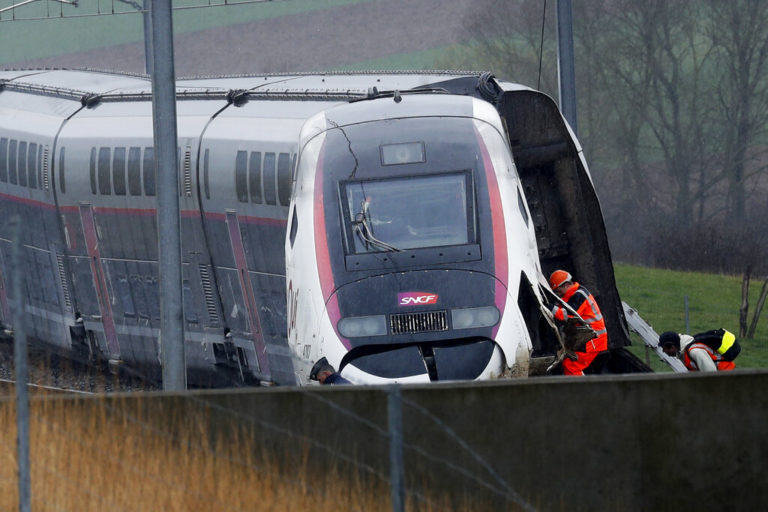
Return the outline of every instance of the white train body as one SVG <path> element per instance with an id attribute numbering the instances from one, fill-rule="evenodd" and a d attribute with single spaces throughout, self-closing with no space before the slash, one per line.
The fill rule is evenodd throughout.
<path id="1" fill-rule="evenodd" d="M 488 379 L 527 374 L 532 343 L 516 300 L 522 275 L 535 284 L 541 274 L 533 224 L 498 113 L 488 102 L 463 95 L 403 95 L 397 103 L 390 96 L 326 109 L 308 122 L 302 132 L 298 173 L 290 213 L 286 251 L 289 328 L 289 344 L 305 364 L 299 367 L 302 377 L 314 361 L 324 357 L 348 379 L 356 383 L 417 382 L 444 380 Z M 362 234 L 350 226 L 363 189 L 372 237 L 394 248 L 361 242 Z"/>
<path id="2" fill-rule="evenodd" d="M 541 315 L 541 272 L 560 266 L 572 268 L 606 304 L 617 347 L 627 343 L 613 278 L 602 275 L 611 266 L 599 207 L 578 145 L 551 100 L 540 93 L 479 74 L 425 73 L 287 75 L 185 79 L 176 82 L 185 346 L 190 384 L 225 385 L 263 381 L 289 385 L 307 382 L 307 367 L 324 356 L 354 383 L 494 378 L 527 373 L 528 357 L 550 357 L 557 347 Z M 160 375 L 156 181 L 152 127 L 151 85 L 148 77 L 70 70 L 0 70 L 0 215 L 6 219 L 18 214 L 23 222 L 24 302 L 31 337 L 58 351 L 121 364 L 153 379 Z M 0 225 L 0 321 L 12 328 L 10 277 L 11 229 Z M 375 205 L 366 207 L 376 225 L 354 222 L 362 203 L 357 188 L 370 187 Z M 385 218 L 400 211 L 423 223 L 410 227 Z M 443 324 L 425 330 L 408 323 L 417 319 Z M 367 317 L 375 332 L 374 336 L 359 336 Z M 454 207 L 438 213 L 450 200 Z"/>

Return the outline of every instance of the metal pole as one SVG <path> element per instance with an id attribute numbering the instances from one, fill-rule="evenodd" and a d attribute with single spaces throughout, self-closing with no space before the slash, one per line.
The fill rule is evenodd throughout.
<path id="1" fill-rule="evenodd" d="M 557 0 L 558 72 L 560 99 L 560 109 L 573 130 L 574 134 L 578 134 L 577 125 L 575 79 L 572 13 L 571 0 Z"/>
<path id="2" fill-rule="evenodd" d="M 152 83 L 155 159 L 158 176 L 157 207 L 161 317 L 161 345 L 163 368 L 163 390 L 174 391 L 186 389 L 186 376 L 182 316 L 181 238 L 180 227 L 176 111 L 175 94 L 175 74 L 173 52 L 172 8 L 170 0 L 151 0 L 152 52 Z"/>
<path id="3" fill-rule="evenodd" d="M 142 15 L 143 19 L 144 36 L 145 46 L 145 73 L 149 76 L 152 72 L 152 34 L 150 10 L 150 5 L 151 0 L 143 0 L 143 11 Z"/>
<path id="4" fill-rule="evenodd" d="M 405 495 L 404 486 L 403 449 L 402 418 L 402 406 L 400 386 L 396 384 L 388 386 L 388 415 L 389 437 L 391 499 L 393 512 L 403 512 Z"/>
<path id="5" fill-rule="evenodd" d="M 26 319 L 22 289 L 23 276 L 24 272 L 21 265 L 21 238 L 20 234 L 21 222 L 18 215 L 14 215 L 11 219 L 10 223 L 12 235 L 11 264 L 13 295 L 14 362 L 16 386 L 17 438 L 18 474 L 19 512 L 30 512 L 30 454 L 29 431 L 29 405 L 27 385 L 28 376 L 26 336 Z"/>

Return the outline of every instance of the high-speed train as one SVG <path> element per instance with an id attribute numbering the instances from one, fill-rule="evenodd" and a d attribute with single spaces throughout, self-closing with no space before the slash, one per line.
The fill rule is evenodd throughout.
<path id="1" fill-rule="evenodd" d="M 634 364 L 622 348 L 629 343 L 599 206 L 580 147 L 552 100 L 542 93 L 480 73 L 398 72 L 251 76 L 179 79 L 176 87 L 185 346 L 189 384 L 232 385 L 243 383 L 306 384 L 311 364 L 324 357 L 352 383 L 414 382 L 503 378 L 535 373 L 536 362 L 551 360 L 560 345 L 545 312 L 552 300 L 542 276 L 557 267 L 567 268 L 593 291 L 604 312 L 616 368 Z M 161 375 L 156 176 L 150 82 L 147 77 L 85 70 L 0 70 L 0 278 L 0 316 L 7 329 L 14 325 L 8 285 L 12 272 L 24 272 L 23 299 L 31 338 L 65 354 L 109 363 L 155 379 Z M 10 268 L 11 234 L 7 219 L 21 217 L 23 268 Z"/>

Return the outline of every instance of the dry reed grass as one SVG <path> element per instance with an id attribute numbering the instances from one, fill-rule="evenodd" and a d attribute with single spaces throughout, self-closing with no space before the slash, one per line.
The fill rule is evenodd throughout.
<path id="1" fill-rule="evenodd" d="M 174 433 L 156 425 L 163 424 L 136 417 L 136 407 L 123 407 L 120 401 L 92 398 L 80 401 L 38 395 L 30 403 L 31 503 L 33 511 L 219 511 L 224 510 L 275 511 L 338 510 L 391 511 L 388 483 L 331 466 L 325 474 L 314 473 L 306 458 L 287 468 L 285 462 L 264 454 L 252 434 L 234 429 L 231 434 L 212 436 L 204 419 L 186 425 L 183 431 Z M 18 510 L 18 495 L 15 403 L 6 396 L 0 406 L 0 510 Z M 445 499 L 437 506 L 434 500 L 416 503 L 410 496 L 408 510 L 447 510 Z M 472 510 L 466 503 L 461 510 Z"/>

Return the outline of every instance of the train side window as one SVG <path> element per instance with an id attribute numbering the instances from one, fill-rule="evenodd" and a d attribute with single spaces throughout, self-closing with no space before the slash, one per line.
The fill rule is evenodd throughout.
<path id="1" fill-rule="evenodd" d="M 141 183 L 141 147 L 130 147 L 128 153 L 128 188 L 131 196 L 138 196 L 142 194 Z"/>
<path id="2" fill-rule="evenodd" d="M 249 173 L 249 180 L 250 196 L 251 202 L 258 204 L 262 203 L 261 169 L 261 152 L 250 152 Z"/>
<path id="3" fill-rule="evenodd" d="M 248 202 L 247 164 L 247 151 L 238 151 L 236 155 L 235 170 L 235 178 L 236 194 L 239 202 Z"/>
<path id="4" fill-rule="evenodd" d="M 143 171 L 144 191 L 147 196 L 155 196 L 155 186 L 156 180 L 154 156 L 154 147 L 146 147 L 144 152 L 143 167 Z"/>
<path id="5" fill-rule="evenodd" d="M 276 154 L 272 152 L 267 152 L 264 157 L 263 175 L 264 179 L 264 195 L 265 203 L 269 205 L 276 205 L 276 193 L 275 189 L 276 179 Z"/>
<path id="6" fill-rule="evenodd" d="M 111 195 L 112 191 L 110 171 L 111 171 L 110 165 L 111 155 L 111 148 L 107 147 L 102 147 L 99 149 L 98 166 L 98 183 L 99 193 L 103 195 Z"/>
<path id="7" fill-rule="evenodd" d="M 280 205 L 284 206 L 288 206 L 290 202 L 291 188 L 292 183 L 291 176 L 291 169 L 290 154 L 286 153 L 280 153 L 278 157 L 277 168 L 277 173 L 278 197 Z"/>
<path id="8" fill-rule="evenodd" d="M 18 147 L 18 182 L 20 186 L 27 186 L 27 142 L 23 141 L 20 141 Z"/>
<path id="9" fill-rule="evenodd" d="M 96 149 L 95 147 L 91 149 L 90 162 L 90 179 L 91 191 L 93 195 L 97 195 L 96 174 Z"/>
<path id="10" fill-rule="evenodd" d="M 38 162 L 37 158 L 38 152 L 37 143 L 30 143 L 28 153 L 28 183 L 30 188 L 37 188 L 37 180 Z"/>
<path id="11" fill-rule="evenodd" d="M 115 195 L 126 195 L 126 148 L 122 147 L 119 147 L 114 149 L 113 160 L 113 177 L 114 191 Z"/>
<path id="12" fill-rule="evenodd" d="M 9 179 L 9 183 L 13 184 L 17 184 L 17 141 L 13 139 L 9 140 L 8 155 L 8 163 Z"/>
<path id="13" fill-rule="evenodd" d="M 291 171 L 292 181 L 296 181 L 297 158 L 297 154 L 295 153 L 294 153 L 292 158 Z"/>
<path id="14" fill-rule="evenodd" d="M 294 209 L 292 217 L 290 230 L 290 234 L 289 238 L 291 247 L 293 247 L 297 232 L 298 225 L 296 209 L 294 205 Z"/>
<path id="15" fill-rule="evenodd" d="M 209 149 L 206 149 L 204 155 L 204 178 L 203 182 L 204 184 L 204 192 L 206 199 L 210 199 L 209 175 L 209 153 L 210 153 Z"/>
<path id="16" fill-rule="evenodd" d="M 59 178 L 60 188 L 62 193 L 66 193 L 65 176 L 65 147 L 62 147 L 59 156 Z"/>
<path id="17" fill-rule="evenodd" d="M 7 182 L 8 178 L 7 158 L 8 150 L 8 138 L 0 138 L 0 181 Z"/>

